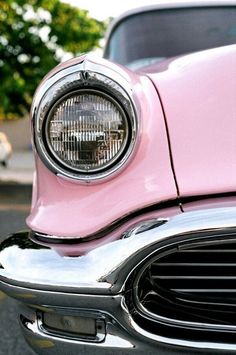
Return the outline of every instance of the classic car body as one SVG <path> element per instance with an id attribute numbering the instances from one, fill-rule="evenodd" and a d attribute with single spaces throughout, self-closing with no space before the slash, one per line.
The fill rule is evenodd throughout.
<path id="1" fill-rule="evenodd" d="M 235 204 L 236 168 L 236 45 L 215 48 L 215 39 L 208 49 L 168 59 L 165 55 L 132 58 L 136 66 L 141 59 L 142 67 L 133 71 L 115 62 L 110 52 L 112 38 L 127 19 L 151 12 L 175 10 L 184 11 L 200 10 L 200 5 L 193 5 L 167 5 L 139 10 L 129 13 L 115 22 L 108 37 L 105 55 L 108 59 L 99 59 L 87 54 L 60 65 L 46 76 L 37 90 L 31 112 L 35 151 L 36 168 L 31 213 L 27 220 L 30 230 L 10 236 L 0 245 L 0 286 L 3 291 L 20 302 L 19 319 L 26 340 L 39 354 L 77 353 L 115 354 L 147 353 L 170 354 L 236 352 L 235 330 L 236 286 L 236 209 Z M 225 9 L 236 19 L 236 2 L 211 2 L 211 7 L 205 3 L 208 12 Z M 229 26 L 226 44 L 234 43 L 232 20 Z"/>

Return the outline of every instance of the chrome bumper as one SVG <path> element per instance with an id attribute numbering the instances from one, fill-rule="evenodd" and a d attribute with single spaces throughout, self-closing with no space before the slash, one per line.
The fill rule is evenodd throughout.
<path id="1" fill-rule="evenodd" d="M 80 353 L 113 354 L 117 351 L 127 355 L 132 352 L 143 353 L 173 354 L 181 348 L 181 354 L 189 354 L 197 349 L 199 353 L 216 353 L 216 349 L 224 351 L 236 351 L 236 345 L 228 344 L 181 341 L 177 339 L 152 336 L 138 327 L 133 320 L 125 303 L 126 282 L 132 271 L 152 253 L 162 246 L 163 242 L 174 237 L 200 231 L 236 228 L 236 208 L 221 208 L 217 209 L 186 213 L 172 218 L 159 226 L 148 225 L 139 227 L 126 234 L 125 238 L 100 247 L 80 257 L 61 257 L 54 249 L 38 245 L 29 239 L 28 232 L 19 233 L 11 236 L 0 245 L 0 289 L 7 294 L 20 302 L 19 314 L 20 322 L 25 338 L 38 354 L 76 354 Z M 72 316 L 93 319 L 96 329 L 94 337 L 68 333 L 46 328 L 42 321 L 42 316 L 46 313 Z"/>

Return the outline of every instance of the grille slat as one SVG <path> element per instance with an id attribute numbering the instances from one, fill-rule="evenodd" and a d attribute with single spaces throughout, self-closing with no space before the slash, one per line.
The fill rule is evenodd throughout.
<path id="1" fill-rule="evenodd" d="M 155 264 L 152 265 L 151 270 L 154 279 L 157 278 L 171 278 L 188 277 L 210 278 L 223 278 L 236 277 L 236 265 L 230 264 L 220 264 L 214 263 L 208 264 L 204 263 L 194 264 L 189 263 L 185 264 L 185 263 L 165 265 L 160 263 L 159 265 Z"/>
<path id="2" fill-rule="evenodd" d="M 184 275 L 180 275 L 182 276 L 176 275 L 169 276 L 171 275 L 167 276 L 154 276 L 152 277 L 154 280 L 157 279 L 163 280 L 161 279 L 168 280 L 182 280 L 180 279 L 189 280 L 226 280 L 236 280 L 236 276 L 212 276 L 210 275 L 206 276 L 202 276 L 190 275 L 192 276 Z"/>
<path id="3" fill-rule="evenodd" d="M 199 249 L 195 249 L 197 250 L 189 250 L 181 251 L 180 253 L 184 254 L 187 253 L 196 253 L 200 254 L 205 253 L 233 253 L 235 254 L 236 252 L 236 250 L 226 249 L 220 249 L 222 250 L 214 249 L 204 249 L 199 251 Z"/>
<path id="4" fill-rule="evenodd" d="M 170 266 L 174 267 L 185 266 L 195 266 L 199 267 L 200 266 L 208 266 L 225 267 L 225 266 L 232 267 L 236 267 L 236 263 L 154 263 L 151 265 L 156 266 L 163 266 L 161 267 Z"/>
<path id="5" fill-rule="evenodd" d="M 181 288 L 175 289 L 173 287 L 172 291 L 190 293 L 195 293 L 197 292 L 204 293 L 204 292 L 209 294 L 210 292 L 213 293 L 230 293 L 234 292 L 236 297 L 236 289 L 212 289 L 206 289 L 208 288 L 200 289 L 201 288 L 192 289 L 194 288 L 186 289 Z"/>
<path id="6" fill-rule="evenodd" d="M 196 252 L 192 251 L 186 252 L 188 251 L 180 251 L 175 253 L 171 255 L 164 256 L 162 260 L 163 263 L 166 263 L 168 260 L 168 263 L 176 264 L 183 263 L 187 263 L 194 264 L 203 263 L 210 264 L 208 263 L 227 264 L 232 264 L 236 263 L 236 251 L 222 250 L 214 250 L 210 251 L 204 250 L 202 252 L 198 249 Z"/>

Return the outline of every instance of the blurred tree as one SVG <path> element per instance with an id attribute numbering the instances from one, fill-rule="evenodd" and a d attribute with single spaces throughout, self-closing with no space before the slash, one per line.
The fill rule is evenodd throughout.
<path id="1" fill-rule="evenodd" d="M 0 119 L 9 119 L 19 117 L 23 117 L 29 110 L 33 94 L 38 84 L 44 75 L 64 58 L 86 52 L 97 46 L 104 33 L 105 28 L 105 24 L 94 19 L 90 18 L 86 10 L 81 10 L 58 0 L 0 0 L 0 78 L 1 82 L 0 87 Z"/>

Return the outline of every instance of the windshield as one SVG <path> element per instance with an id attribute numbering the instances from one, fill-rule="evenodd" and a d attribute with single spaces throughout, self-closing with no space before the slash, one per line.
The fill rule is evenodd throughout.
<path id="1" fill-rule="evenodd" d="M 128 17 L 118 24 L 112 34 L 107 45 L 105 53 L 105 57 L 113 61 L 129 67 L 133 69 L 143 66 L 161 61 L 163 59 L 197 51 L 236 43 L 236 7 L 230 6 L 225 7 L 182 8 L 149 11 L 141 13 Z"/>

